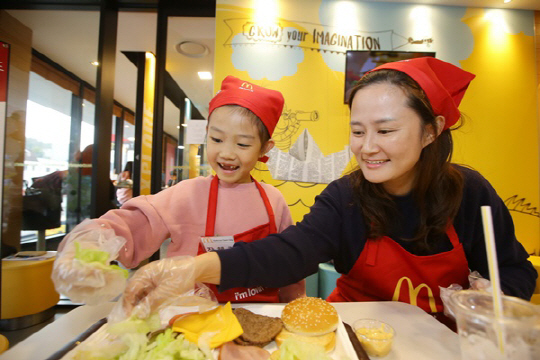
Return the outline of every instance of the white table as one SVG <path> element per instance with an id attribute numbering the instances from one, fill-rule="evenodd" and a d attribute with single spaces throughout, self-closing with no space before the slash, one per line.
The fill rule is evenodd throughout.
<path id="1" fill-rule="evenodd" d="M 343 321 L 351 325 L 359 318 L 374 318 L 388 323 L 394 327 L 396 334 L 392 352 L 383 360 L 457 360 L 461 359 L 460 355 L 458 335 L 417 307 L 408 304 L 396 302 L 364 302 L 360 303 L 333 303 Z M 108 303 L 98 306 L 82 306 L 73 310 L 16 345 L 0 356 L 0 360 L 26 360 L 45 359 L 59 350 L 95 323 L 108 315 L 115 303 Z"/>

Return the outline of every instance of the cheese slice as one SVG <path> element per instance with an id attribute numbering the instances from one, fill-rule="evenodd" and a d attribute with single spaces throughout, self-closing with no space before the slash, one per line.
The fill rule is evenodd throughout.
<path id="1" fill-rule="evenodd" d="M 208 341 L 208 346 L 213 349 L 240 336 L 243 332 L 242 328 L 232 310 L 230 301 L 227 304 L 206 312 L 198 314 L 191 314 L 180 318 L 174 322 L 172 327 L 173 331 L 183 333 L 187 340 L 196 344 L 200 347 L 199 342 L 201 338 Z"/>

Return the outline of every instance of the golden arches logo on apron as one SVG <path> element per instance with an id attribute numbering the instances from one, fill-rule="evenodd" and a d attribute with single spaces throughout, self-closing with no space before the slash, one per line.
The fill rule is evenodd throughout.
<path id="1" fill-rule="evenodd" d="M 423 288 L 425 288 L 428 294 L 429 300 L 429 304 L 430 308 L 433 313 L 437 312 L 435 300 L 433 293 L 430 287 L 424 283 L 421 284 L 415 288 L 410 278 L 404 276 L 398 280 L 393 296 L 392 301 L 399 301 L 400 294 L 403 282 L 406 281 L 408 285 L 409 297 L 409 303 L 412 305 L 417 306 L 417 299 L 418 295 Z"/>

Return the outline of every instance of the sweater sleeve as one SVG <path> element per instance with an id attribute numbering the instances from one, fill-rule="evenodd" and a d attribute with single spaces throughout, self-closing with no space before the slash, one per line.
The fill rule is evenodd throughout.
<path id="1" fill-rule="evenodd" d="M 291 212 L 283 196 L 279 190 L 272 186 L 272 193 L 275 192 L 276 202 L 275 208 L 273 210 L 276 216 L 276 220 L 281 219 L 276 225 L 278 234 L 293 224 Z M 283 303 L 287 303 L 297 298 L 306 296 L 306 282 L 304 278 L 296 283 L 279 288 L 279 301 Z"/>
<path id="2" fill-rule="evenodd" d="M 274 204 L 273 209 L 276 219 L 276 224 L 277 232 L 280 233 L 291 225 L 293 224 L 291 212 L 287 203 L 281 192 L 273 186 L 264 183 L 268 197 L 272 199 Z"/>
<path id="3" fill-rule="evenodd" d="M 516 239 L 513 221 L 508 209 L 489 182 L 478 173 L 465 168 L 464 172 L 466 181 L 463 198 L 463 203 L 459 213 L 457 222 L 464 233 L 463 242 L 470 270 L 476 270 L 484 277 L 489 279 L 489 271 L 484 236 L 480 206 L 487 205 L 491 207 L 495 237 L 501 289 L 505 294 L 529 300 L 533 294 L 536 284 L 537 272 L 528 260 L 528 255 L 521 243 Z"/>
<path id="4" fill-rule="evenodd" d="M 120 209 L 112 210 L 94 221 L 104 225 L 108 228 L 113 229 L 116 235 L 124 237 L 127 240 L 124 249 L 120 252 L 118 260 L 124 265 L 129 268 L 137 266 L 143 260 L 150 256 L 159 249 L 164 240 L 170 237 L 170 232 L 156 204 L 162 203 L 170 197 L 172 188 L 163 191 L 155 195 L 143 196 L 139 196 L 130 200 Z"/>
<path id="5" fill-rule="evenodd" d="M 340 202 L 340 192 L 337 183 L 333 182 L 317 197 L 310 211 L 301 222 L 289 227 L 282 232 L 251 243 L 237 243 L 233 248 L 218 252 L 221 262 L 221 278 L 220 291 L 239 286 L 245 287 L 256 286 L 279 287 L 294 283 L 316 272 L 320 263 L 329 261 L 335 256 L 339 248 L 339 244 L 343 207 Z"/>

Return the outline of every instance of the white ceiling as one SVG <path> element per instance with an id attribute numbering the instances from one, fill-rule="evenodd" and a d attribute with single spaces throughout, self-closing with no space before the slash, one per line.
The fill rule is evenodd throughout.
<path id="1" fill-rule="evenodd" d="M 99 12 L 87 11 L 26 10 L 7 10 L 11 15 L 33 30 L 33 44 L 34 48 L 95 87 L 96 68 L 89 63 L 97 58 L 99 23 Z M 199 80 L 197 71 L 205 71 L 214 72 L 214 56 L 215 18 L 176 17 L 169 19 L 166 69 L 204 117 L 208 115 L 208 105 L 213 93 L 213 80 Z M 146 51 L 155 52 L 156 29 L 157 17 L 156 13 L 135 12 L 120 12 L 118 22 L 115 92 L 115 100 L 135 111 L 136 67 L 119 51 Z M 391 0 L 387 1 L 365 0 L 373 2 L 418 3 L 457 6 L 503 8 L 540 10 L 540 0 L 515 0 L 505 5 L 502 0 Z M 209 53 L 201 58 L 189 58 L 177 52 L 174 46 L 180 42 L 192 40 L 203 44 L 209 48 Z M 165 100 L 164 131 L 176 137 L 179 117 L 179 111 L 170 101 Z"/>

